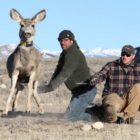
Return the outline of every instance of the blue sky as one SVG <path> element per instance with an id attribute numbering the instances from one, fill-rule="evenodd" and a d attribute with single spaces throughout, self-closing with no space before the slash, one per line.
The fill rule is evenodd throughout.
<path id="1" fill-rule="evenodd" d="M 19 26 L 16 22 L 11 19 L 9 15 L 10 9 L 14 8 L 18 10 L 24 18 L 29 18 L 33 16 L 39 11 L 43 9 L 47 10 L 47 15 L 45 20 L 41 22 L 36 25 L 36 36 L 34 41 L 37 46 L 41 49 L 47 49 L 52 51 L 57 50 L 61 50 L 57 39 L 59 32 L 64 29 L 68 29 L 72 31 L 75 35 L 77 41 L 81 49 L 85 49 L 85 50 L 89 49 L 100 48 L 120 48 L 126 44 L 130 44 L 136 46 L 140 46 L 140 0 L 85 0 L 87 1 L 81 0 L 68 0 L 70 1 L 62 0 L 0 0 L 0 29 L 1 33 L 0 38 L 0 44 L 19 44 L 19 35 L 18 37 Z"/>

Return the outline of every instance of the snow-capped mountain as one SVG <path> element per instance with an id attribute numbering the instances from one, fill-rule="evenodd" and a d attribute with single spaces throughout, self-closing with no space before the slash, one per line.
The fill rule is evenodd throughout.
<path id="1" fill-rule="evenodd" d="M 87 50 L 82 50 L 82 51 L 85 55 L 87 57 L 103 57 L 116 56 L 120 56 L 121 49 L 109 49 L 97 48 L 93 48 L 95 49 Z M 2 59 L 7 58 L 12 51 L 16 48 L 16 45 L 12 44 L 8 45 L 0 45 L 0 59 Z M 58 51 L 53 51 L 42 49 L 43 50 L 38 50 L 43 54 L 44 58 L 48 58 L 55 57 L 59 56 L 59 55 L 61 51 L 62 50 Z"/>
<path id="2" fill-rule="evenodd" d="M 103 57 L 116 56 L 120 56 L 121 50 L 122 49 L 108 49 L 98 48 L 94 48 L 96 49 L 86 50 L 82 50 L 82 52 L 86 55 L 84 56 L 91 57 Z"/>
<path id="3" fill-rule="evenodd" d="M 11 45 L 0 45 L 0 59 L 8 58 L 6 57 L 15 49 L 15 45 L 13 44 L 9 44 Z"/>

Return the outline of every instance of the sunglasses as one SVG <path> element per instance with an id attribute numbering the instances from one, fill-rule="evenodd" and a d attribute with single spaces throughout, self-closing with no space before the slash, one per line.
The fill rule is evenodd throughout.
<path id="1" fill-rule="evenodd" d="M 121 56 L 125 56 L 130 57 L 132 55 L 125 52 L 123 52 L 122 51 Z"/>

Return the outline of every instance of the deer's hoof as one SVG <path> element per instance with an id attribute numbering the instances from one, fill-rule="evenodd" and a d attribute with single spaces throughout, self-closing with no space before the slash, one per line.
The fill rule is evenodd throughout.
<path id="1" fill-rule="evenodd" d="M 12 112 L 16 112 L 18 110 L 16 108 L 12 108 Z"/>
<path id="2" fill-rule="evenodd" d="M 43 104 L 41 104 L 38 109 L 39 114 L 44 114 L 44 111 Z"/>
<path id="3" fill-rule="evenodd" d="M 8 113 L 3 112 L 1 115 L 2 118 L 6 118 L 8 115 Z"/>
<path id="4" fill-rule="evenodd" d="M 24 112 L 27 114 L 31 114 L 31 112 L 29 111 Z"/>

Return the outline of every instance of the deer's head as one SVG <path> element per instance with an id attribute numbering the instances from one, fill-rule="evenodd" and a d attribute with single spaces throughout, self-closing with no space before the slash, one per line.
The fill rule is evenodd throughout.
<path id="1" fill-rule="evenodd" d="M 10 15 L 12 19 L 16 21 L 20 24 L 20 28 L 19 35 L 22 42 L 26 42 L 29 43 L 33 41 L 35 34 L 35 24 L 45 19 L 46 15 L 46 11 L 44 10 L 42 10 L 35 15 L 31 18 L 23 18 L 19 12 L 17 10 L 13 9 L 10 11 Z"/>

